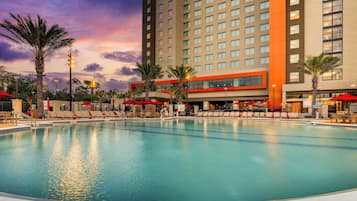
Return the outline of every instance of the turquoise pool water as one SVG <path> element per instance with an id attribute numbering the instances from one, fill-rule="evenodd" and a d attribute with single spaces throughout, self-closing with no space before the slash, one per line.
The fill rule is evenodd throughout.
<path id="1" fill-rule="evenodd" d="M 215 119 L 207 120 L 195 120 L 139 121 L 124 121 L 82 124 L 70 126 L 57 126 L 14 135 L 0 137 L 0 192 L 60 200 L 87 200 L 160 201 L 199 201 L 234 200 L 251 201 L 279 199 L 312 195 L 353 188 L 357 188 L 357 130 L 331 127 L 323 127 L 271 121 Z"/>

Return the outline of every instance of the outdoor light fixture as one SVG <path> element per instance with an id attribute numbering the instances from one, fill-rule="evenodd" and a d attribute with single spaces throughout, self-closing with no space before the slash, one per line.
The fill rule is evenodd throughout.
<path id="1" fill-rule="evenodd" d="M 72 111 L 72 100 L 73 102 L 72 93 L 72 69 L 74 66 L 74 57 L 73 59 L 71 48 L 69 51 L 68 58 L 69 74 L 69 85 L 70 101 L 70 111 Z"/>

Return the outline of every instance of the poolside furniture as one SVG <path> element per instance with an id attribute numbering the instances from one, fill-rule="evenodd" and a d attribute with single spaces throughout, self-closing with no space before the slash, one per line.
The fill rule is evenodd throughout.
<path id="1" fill-rule="evenodd" d="M 226 117 L 230 117 L 230 113 L 232 112 L 224 112 L 224 115 L 222 116 Z"/>
<path id="2" fill-rule="evenodd" d="M 219 112 L 218 113 L 218 117 L 223 117 L 225 112 L 221 111 Z"/>
<path id="3" fill-rule="evenodd" d="M 5 123 L 8 123 L 6 122 L 11 121 L 11 112 L 6 112 L 2 111 L 1 113 L 0 111 L 0 120 Z"/>
<path id="4" fill-rule="evenodd" d="M 273 118 L 273 113 L 271 112 L 267 112 L 266 114 L 266 118 Z"/>
<path id="5" fill-rule="evenodd" d="M 75 119 L 77 118 L 77 114 L 76 116 L 73 112 L 69 111 L 57 111 L 51 114 L 55 114 L 55 118 L 68 119 Z"/>
<path id="6" fill-rule="evenodd" d="M 295 119 L 299 118 L 299 113 L 293 112 L 289 112 L 288 115 L 290 119 Z"/>
<path id="7" fill-rule="evenodd" d="M 250 118 L 254 117 L 254 113 L 252 112 L 247 112 L 247 117 Z"/>
<path id="8" fill-rule="evenodd" d="M 280 114 L 280 118 L 290 119 L 289 118 L 288 113 L 286 112 L 281 112 Z"/>
<path id="9" fill-rule="evenodd" d="M 203 111 L 202 113 L 201 111 L 197 113 L 197 117 L 203 117 Z"/>
<path id="10" fill-rule="evenodd" d="M 93 117 L 89 111 L 76 111 L 75 113 L 78 118 L 85 118 L 92 119 Z"/>
<path id="11" fill-rule="evenodd" d="M 357 113 L 353 113 L 352 115 L 351 113 L 351 123 L 357 123 Z"/>
<path id="12" fill-rule="evenodd" d="M 241 117 L 243 118 L 247 118 L 248 117 L 248 113 L 246 112 L 242 112 Z"/>
<path id="13" fill-rule="evenodd" d="M 90 111 L 89 114 L 91 114 L 93 118 L 105 118 L 106 116 L 102 113 L 104 112 L 98 111 Z"/>
<path id="14" fill-rule="evenodd" d="M 253 115 L 253 117 L 259 118 L 259 112 L 254 112 Z"/>
<path id="15" fill-rule="evenodd" d="M 266 113 L 264 112 L 259 112 L 259 117 L 261 118 L 265 118 L 266 117 Z"/>
<path id="16" fill-rule="evenodd" d="M 273 118 L 280 118 L 281 117 L 280 112 L 273 112 Z"/>
<path id="17" fill-rule="evenodd" d="M 113 111 L 106 111 L 105 113 L 107 117 L 115 117 L 116 118 L 121 117 Z"/>

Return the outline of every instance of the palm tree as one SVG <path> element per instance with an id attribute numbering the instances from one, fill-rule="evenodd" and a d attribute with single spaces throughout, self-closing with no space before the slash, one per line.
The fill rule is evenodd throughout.
<path id="1" fill-rule="evenodd" d="M 152 86 L 152 81 L 158 78 L 161 78 L 163 73 L 162 70 L 162 68 L 158 65 L 154 65 L 147 63 L 139 64 L 138 62 L 136 65 L 137 67 L 133 69 L 136 72 L 140 75 L 144 83 L 145 99 L 146 100 L 150 99 L 149 98 L 149 94 L 151 84 Z"/>
<path id="2" fill-rule="evenodd" d="M 0 25 L 6 32 L 4 33 L 0 33 L 0 37 L 1 36 L 13 42 L 18 44 L 22 44 L 30 47 L 34 55 L 34 59 L 36 72 L 37 82 L 37 103 L 39 118 L 44 117 L 43 98 L 43 79 L 45 67 L 44 61 L 46 56 L 54 51 L 63 47 L 71 45 L 75 39 L 68 37 L 68 33 L 62 28 L 56 24 L 49 27 L 47 26 L 46 21 L 39 16 L 38 15 L 36 19 L 32 19 L 30 16 L 24 17 L 10 13 L 12 19 L 10 20 L 5 19 Z"/>
<path id="3" fill-rule="evenodd" d="M 308 56 L 305 61 L 301 64 L 304 73 L 312 76 L 312 105 L 316 105 L 316 99 L 318 86 L 318 82 L 319 76 L 334 69 L 335 68 L 340 65 L 339 62 L 340 59 L 337 57 L 326 55 L 325 56 L 322 52 L 319 56 Z M 313 110 L 313 118 L 316 115 L 315 110 Z"/>
<path id="4" fill-rule="evenodd" d="M 183 64 L 179 66 L 174 67 L 176 68 L 171 67 L 168 69 L 168 73 L 170 74 L 177 79 L 178 79 L 178 84 L 177 91 L 178 91 L 182 92 L 184 89 L 184 84 L 186 81 L 188 85 L 188 80 L 194 76 L 195 74 L 195 70 L 190 66 L 184 66 Z M 178 101 L 181 105 L 182 101 L 183 93 L 180 93 L 176 92 Z"/>
<path id="5" fill-rule="evenodd" d="M 111 99 L 112 109 L 114 112 L 115 108 L 115 102 L 114 104 L 115 99 L 118 95 L 118 90 L 114 89 L 112 89 L 108 91 L 107 94 L 110 99 Z"/>

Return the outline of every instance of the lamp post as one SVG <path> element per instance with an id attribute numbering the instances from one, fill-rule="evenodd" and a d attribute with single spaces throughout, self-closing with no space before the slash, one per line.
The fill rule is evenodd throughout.
<path id="1" fill-rule="evenodd" d="M 93 103 L 93 92 L 96 87 L 96 83 L 93 79 L 90 84 L 91 92 L 91 103 Z"/>
<path id="2" fill-rule="evenodd" d="M 274 103 L 275 99 L 275 92 L 276 84 L 272 84 L 273 93 L 272 96 L 272 112 L 274 112 L 275 108 L 273 107 L 275 107 Z"/>
<path id="3" fill-rule="evenodd" d="M 68 58 L 69 74 L 69 86 L 70 102 L 70 111 L 72 111 L 72 100 L 73 102 L 72 93 L 72 69 L 74 66 L 74 59 L 72 55 L 71 49 L 70 48 Z"/>

